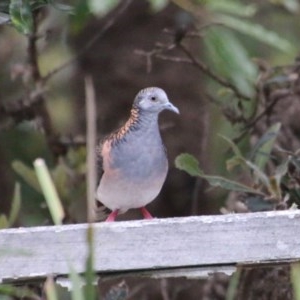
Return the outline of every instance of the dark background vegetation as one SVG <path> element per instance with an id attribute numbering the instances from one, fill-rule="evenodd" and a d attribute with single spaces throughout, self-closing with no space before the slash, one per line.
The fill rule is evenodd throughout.
<path id="1" fill-rule="evenodd" d="M 300 126 L 299 120 L 300 106 L 299 24 L 300 4 L 297 0 L 261 1 L 176 0 L 172 1 L 38 1 L 13 0 L 1 2 L 0 49 L 0 227 L 50 225 L 52 222 L 42 194 L 37 187 L 32 163 L 39 156 L 46 160 L 66 212 L 65 223 L 86 222 L 86 133 L 84 77 L 92 75 L 97 101 L 97 116 L 98 140 L 120 126 L 128 116 L 134 96 L 141 89 L 148 86 L 158 86 L 165 89 L 170 99 L 181 111 L 180 117 L 167 112 L 160 116 L 160 127 L 168 153 L 170 168 L 167 180 L 159 197 L 148 207 L 155 217 L 168 217 L 297 208 L 300 202 L 299 185 L 300 166 L 298 157 Z M 206 281 L 132 279 L 120 284 L 120 280 L 99 284 L 100 293 L 110 299 L 225 299 L 230 277 L 223 274 L 215 274 Z M 289 266 L 242 271 L 235 299 L 293 299 Z M 16 186 L 21 186 L 21 207 L 17 212 L 17 218 L 10 220 Z M 218 184 L 222 188 L 214 188 L 206 174 L 220 175 Z M 120 220 L 142 217 L 135 211 L 120 216 Z M 185 156 L 175 164 L 175 158 L 182 153 L 190 153 L 195 157 Z M 203 171 L 193 175 L 198 161 Z M 246 189 L 242 193 L 236 186 L 237 181 Z M 61 290 L 63 300 L 70 296 Z M 13 299 L 0 295 L 0 299 Z M 260 192 L 259 197 L 252 189 Z M 241 150 L 238 154 L 235 145 Z"/>

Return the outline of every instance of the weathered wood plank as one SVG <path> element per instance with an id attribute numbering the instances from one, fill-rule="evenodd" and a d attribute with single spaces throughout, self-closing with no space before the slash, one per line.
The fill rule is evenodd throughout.
<path id="1" fill-rule="evenodd" d="M 300 210 L 285 211 L 194 217 L 161 219 L 94 224 L 95 240 L 95 270 L 101 274 L 109 272 L 120 272 L 144 270 L 152 272 L 170 268 L 180 268 L 182 273 L 184 269 L 205 268 L 211 269 L 211 266 L 233 266 L 238 263 L 296 260 L 300 259 L 300 241 L 298 237 L 300 230 Z M 72 225 L 12 229 L 0 230 L 0 280 L 44 277 L 49 274 L 64 275 L 68 273 L 68 262 L 79 272 L 84 272 L 86 253 L 86 234 L 87 224 Z"/>

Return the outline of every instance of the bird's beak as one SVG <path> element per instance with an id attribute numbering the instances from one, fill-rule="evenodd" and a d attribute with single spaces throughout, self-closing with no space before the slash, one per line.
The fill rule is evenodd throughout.
<path id="1" fill-rule="evenodd" d="M 165 109 L 172 111 L 178 114 L 180 113 L 178 108 L 175 106 L 170 102 L 169 102 L 165 104 Z"/>

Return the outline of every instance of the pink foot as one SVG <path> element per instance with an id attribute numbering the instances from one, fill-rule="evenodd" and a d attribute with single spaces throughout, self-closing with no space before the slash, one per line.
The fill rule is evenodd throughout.
<path id="1" fill-rule="evenodd" d="M 116 217 L 117 217 L 119 211 L 118 209 L 113 211 L 112 211 L 105 221 L 106 222 L 114 222 Z"/>
<path id="2" fill-rule="evenodd" d="M 141 207 L 140 210 L 142 214 L 144 217 L 144 219 L 153 219 L 153 217 L 145 207 Z"/>

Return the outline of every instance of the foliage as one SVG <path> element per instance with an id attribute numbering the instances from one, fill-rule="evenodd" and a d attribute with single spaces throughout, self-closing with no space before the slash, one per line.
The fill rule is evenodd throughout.
<path id="1" fill-rule="evenodd" d="M 174 0 L 173 2 L 189 14 L 189 20 L 195 21 L 196 35 L 205 47 L 207 64 L 200 61 L 200 65 L 210 80 L 207 88 L 210 97 L 226 118 L 226 125 L 231 124 L 230 131 L 221 137 L 233 155 L 223 163 L 230 175 L 207 175 L 200 168 L 196 158 L 186 153 L 179 155 L 175 162 L 177 167 L 193 176 L 200 177 L 214 187 L 218 187 L 242 197 L 249 211 L 283 208 L 289 208 L 300 205 L 300 164 L 299 153 L 294 149 L 274 154 L 276 140 L 282 133 L 283 124 L 266 121 L 268 128 L 262 132 L 255 127 L 264 116 L 270 117 L 277 102 L 270 95 L 280 89 L 288 89 L 289 95 L 295 92 L 295 69 L 282 68 L 277 72 L 273 68 L 260 64 L 253 60 L 252 56 L 263 56 L 260 52 L 268 51 L 265 58 L 272 54 L 283 57 L 285 61 L 291 61 L 296 52 L 297 45 L 287 36 L 280 34 L 278 27 L 270 29 L 262 22 L 258 22 L 256 17 L 260 10 L 259 2 L 248 4 L 232 0 L 223 1 L 215 0 Z M 47 31 L 40 31 L 43 25 L 38 12 L 45 7 L 58 11 L 66 17 L 66 25 L 61 36 L 57 35 L 58 43 L 66 47 L 66 36 L 80 34 L 91 17 L 102 18 L 115 13 L 124 2 L 119 0 L 81 0 L 65 2 L 53 0 L 11 0 L 0 2 L 0 26 L 10 25 L 9 30 L 18 32 L 19 41 L 26 39 L 27 56 L 23 65 L 19 65 L 12 70 L 10 76 L 15 79 L 14 84 L 20 84 L 22 92 L 16 92 L 14 98 L 21 99 L 9 106 L 3 105 L 1 94 L 0 121 L 1 129 L 7 125 L 16 127 L 35 119 L 42 119 L 42 123 L 49 119 L 49 115 L 43 115 L 53 103 L 48 97 L 51 93 L 53 76 L 74 62 L 78 57 L 73 58 L 46 74 L 42 74 L 41 69 L 40 53 L 36 44 L 49 38 Z M 41 206 L 36 197 L 44 195 L 50 208 L 54 203 L 56 208 L 51 209 L 51 217 L 55 224 L 61 224 L 65 213 L 69 216 L 75 202 L 82 202 L 85 197 L 86 150 L 84 143 L 75 141 L 62 142 L 61 135 L 55 123 L 47 128 L 42 128 L 48 153 L 51 159 L 46 159 L 50 172 L 43 170 L 38 179 L 31 165 L 34 158 L 46 156 L 41 149 L 28 155 L 11 155 L 11 166 L 17 175 L 9 216 L 0 213 L 0 228 L 12 227 L 18 220 L 21 206 L 26 209 L 28 205 L 26 190 L 36 194 L 32 206 Z M 86 272 L 83 279 L 75 272 L 70 263 L 70 279 L 73 285 L 72 300 L 91 300 L 96 298 L 95 287 L 95 275 L 93 269 L 93 230 L 91 226 L 87 233 L 88 258 L 86 262 Z M 35 299 L 41 299 L 26 288 L 0 285 L 0 294 L 22 298 L 26 296 Z M 299 3 L 295 0 L 284 0 L 269 4 L 293 14 L 299 13 Z M 126 299 L 128 292 L 127 287 L 122 284 L 110 290 L 104 300 Z M 48 299 L 60 299 L 58 288 L 50 276 L 44 286 Z M 148 0 L 153 13 L 159 12 L 170 2 L 166 0 Z M 299 267 L 295 266 L 292 272 L 295 294 L 298 295 Z M 238 275 L 232 279 L 227 298 L 233 299 L 238 280 Z M 183 34 L 182 40 L 174 40 L 175 46 L 182 50 L 189 32 Z M 261 135 L 249 151 L 249 145 L 257 131 Z M 40 185 L 41 177 L 52 178 L 53 182 Z M 200 58 L 187 56 L 183 58 L 195 58 L 187 63 L 196 65 Z M 20 143 L 31 146 L 25 136 Z M 19 147 L 12 147 L 7 152 L 14 152 Z M 83 280 L 85 289 L 78 288 Z M 82 46 L 82 51 L 94 43 Z M 223 159 L 224 155 L 218 152 L 217 156 Z M 205 23 L 197 24 L 200 19 Z M 216 136 L 214 131 L 209 137 Z M 225 212 L 237 211 L 229 209 Z M 25 221 L 20 225 L 28 225 Z M 63 208 L 59 203 L 60 197 Z M 64 150 L 56 152 L 58 148 Z M 41 103 L 42 109 L 38 111 Z M 264 111 L 259 110 L 263 106 Z"/>
<path id="2" fill-rule="evenodd" d="M 8 217 L 7 218 L 4 214 L 0 214 L 0 229 L 10 227 L 14 225 L 19 214 L 21 207 L 21 187 L 19 182 L 16 182 L 15 184 L 14 193 L 10 210 L 10 213 Z"/>
<path id="3" fill-rule="evenodd" d="M 185 171 L 193 176 L 198 176 L 208 181 L 211 186 L 218 187 L 234 192 L 242 193 L 244 196 L 244 201 L 252 211 L 270 209 L 283 205 L 283 207 L 295 205 L 300 206 L 299 195 L 300 189 L 299 185 L 293 183 L 299 181 L 298 176 L 300 169 L 299 161 L 297 153 L 288 156 L 277 166 L 272 174 L 267 174 L 267 164 L 270 163 L 271 154 L 276 138 L 279 134 L 280 124 L 278 123 L 271 126 L 267 131 L 257 142 L 250 154 L 248 159 L 243 156 L 240 150 L 233 141 L 223 136 L 222 137 L 229 145 L 234 155 L 226 161 L 227 170 L 232 171 L 237 168 L 251 176 L 251 185 L 249 186 L 243 184 L 226 178 L 221 176 L 213 176 L 204 174 L 199 168 L 198 162 L 196 158 L 189 154 L 182 154 L 177 157 L 175 163 L 177 168 Z"/>

